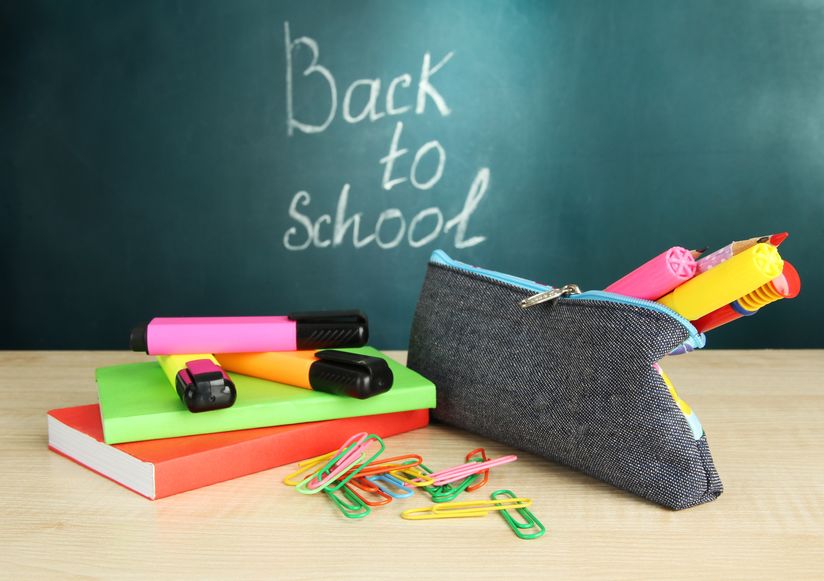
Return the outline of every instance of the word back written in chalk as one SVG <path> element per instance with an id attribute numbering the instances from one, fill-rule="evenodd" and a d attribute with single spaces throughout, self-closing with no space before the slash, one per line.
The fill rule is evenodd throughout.
<path id="1" fill-rule="evenodd" d="M 436 62 L 428 52 L 423 55 L 421 70 L 417 78 L 405 72 L 384 84 L 380 78 L 359 79 L 353 82 L 342 92 L 331 70 L 322 64 L 318 42 L 307 35 L 292 39 L 289 23 L 285 21 L 286 96 L 287 132 L 290 138 L 297 132 L 320 136 L 336 119 L 351 124 L 396 118 L 386 155 L 375 161 L 382 175 L 381 188 L 398 193 L 431 190 L 437 186 L 446 171 L 447 152 L 438 140 L 431 140 L 421 146 L 412 154 L 403 141 L 403 116 L 421 115 L 432 106 L 443 119 L 451 115 L 451 109 L 436 86 L 436 75 L 441 74 L 454 55 L 451 51 Z M 311 193 L 301 190 L 293 195 L 287 213 L 294 223 L 284 232 L 283 245 L 287 250 L 300 251 L 309 248 L 333 248 L 351 244 L 355 249 L 374 244 L 383 249 L 393 249 L 405 244 L 411 247 L 421 247 L 443 236 L 453 237 L 454 248 L 467 248 L 481 243 L 487 238 L 482 235 L 470 235 L 470 219 L 486 194 L 490 178 L 490 169 L 481 166 L 469 185 L 462 208 L 447 220 L 444 210 L 437 206 L 425 207 L 409 218 L 399 208 L 389 208 L 380 212 L 373 223 L 366 224 L 363 211 L 353 213 L 349 210 L 351 186 L 348 182 L 342 184 L 334 212 L 321 214 L 313 213 Z M 326 114 L 317 119 L 297 118 L 294 105 L 302 93 L 316 100 L 323 100 Z M 395 165 L 398 160 L 408 161 L 412 160 L 408 173 L 399 172 Z"/>

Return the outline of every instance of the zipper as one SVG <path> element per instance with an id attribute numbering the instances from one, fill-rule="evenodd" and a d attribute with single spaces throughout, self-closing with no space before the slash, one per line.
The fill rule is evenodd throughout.
<path id="1" fill-rule="evenodd" d="M 630 297 L 605 291 L 593 290 L 586 291 L 578 295 L 572 295 L 566 298 L 575 299 L 581 299 L 598 300 L 617 303 L 626 304 L 655 311 L 669 316 L 678 322 L 688 331 L 690 340 L 695 344 L 700 344 L 702 348 L 705 343 L 705 338 L 697 330 L 689 320 L 673 310 L 655 301 Z"/>
<path id="2" fill-rule="evenodd" d="M 694 348 L 702 348 L 706 342 L 704 335 L 699 333 L 691 322 L 673 310 L 652 300 L 640 299 L 605 291 L 593 290 L 565 297 L 571 300 L 596 300 L 630 305 L 654 311 L 668 316 L 683 326 L 690 336 L 688 340 Z M 446 266 L 468 273 L 486 278 L 521 289 L 537 293 L 549 291 L 556 287 L 542 284 L 519 277 L 469 265 L 453 259 L 442 250 L 435 250 L 430 257 L 430 263 Z"/>

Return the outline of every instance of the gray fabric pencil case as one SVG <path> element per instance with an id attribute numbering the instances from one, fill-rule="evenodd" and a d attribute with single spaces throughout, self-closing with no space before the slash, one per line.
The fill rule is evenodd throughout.
<path id="1" fill-rule="evenodd" d="M 702 346 L 703 338 L 688 321 L 659 304 L 598 291 L 553 298 L 559 291 L 519 278 L 458 263 L 439 250 L 431 258 L 414 317 L 407 365 L 435 383 L 437 391 L 436 419 L 563 464 L 666 507 L 680 509 L 711 501 L 722 493 L 722 485 L 712 460 L 705 435 L 695 415 L 677 397 L 655 364 L 674 349 L 685 343 Z M 537 295 L 536 305 L 523 308 L 521 302 Z"/>

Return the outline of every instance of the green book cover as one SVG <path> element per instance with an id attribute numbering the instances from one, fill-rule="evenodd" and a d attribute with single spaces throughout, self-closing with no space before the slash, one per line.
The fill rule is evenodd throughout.
<path id="1" fill-rule="evenodd" d="M 101 416 L 105 442 L 111 444 L 325 420 L 431 408 L 435 406 L 435 386 L 425 378 L 370 347 L 343 350 L 384 358 L 394 374 L 393 386 L 388 392 L 364 400 L 314 391 L 238 374 L 230 373 L 237 390 L 237 400 L 231 408 L 199 413 L 189 412 L 156 362 L 119 365 L 100 368 L 96 371 Z"/>

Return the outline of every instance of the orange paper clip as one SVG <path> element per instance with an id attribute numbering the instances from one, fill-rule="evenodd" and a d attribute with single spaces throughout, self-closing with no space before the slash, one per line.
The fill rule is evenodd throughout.
<path id="1" fill-rule="evenodd" d="M 345 485 L 349 490 L 367 506 L 380 506 L 388 504 L 392 501 L 392 497 L 386 494 L 367 480 L 359 478 L 353 478 Z M 380 500 L 370 500 L 360 493 L 358 489 L 380 498 Z"/>
<path id="2" fill-rule="evenodd" d="M 482 477 L 478 482 L 466 488 L 466 492 L 472 492 L 484 486 L 488 483 L 489 475 L 489 470 L 487 469 L 480 473 Z M 471 462 L 476 454 L 480 454 L 481 461 L 485 462 L 489 460 L 485 452 L 485 448 L 477 448 L 467 454 L 465 458 L 467 462 Z"/>

